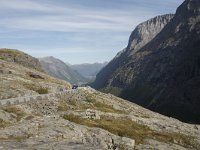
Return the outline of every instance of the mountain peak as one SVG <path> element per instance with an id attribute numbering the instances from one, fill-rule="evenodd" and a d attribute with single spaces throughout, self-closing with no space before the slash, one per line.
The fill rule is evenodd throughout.
<path id="1" fill-rule="evenodd" d="M 40 58 L 40 62 L 42 66 L 46 73 L 47 73 L 53 76 L 54 77 L 65 80 L 73 84 L 76 83 L 82 82 L 86 82 L 86 79 L 70 67 L 62 61 L 52 56 L 47 56 L 49 57 Z"/>
<path id="2" fill-rule="evenodd" d="M 135 52 L 145 45 L 155 37 L 166 25 L 166 24 L 170 22 L 170 20 L 175 16 L 172 14 L 165 14 L 167 15 L 163 15 L 157 16 L 146 21 L 138 25 L 135 29 L 130 36 L 128 45 L 126 49 L 128 50 L 126 51 L 131 51 L 131 55 L 134 51 Z"/>
<path id="3" fill-rule="evenodd" d="M 186 0 L 182 3 L 183 4 L 179 6 L 176 12 L 175 18 L 181 20 L 185 20 L 185 21 L 191 18 L 195 18 L 200 15 L 200 1 L 198 0 Z"/>

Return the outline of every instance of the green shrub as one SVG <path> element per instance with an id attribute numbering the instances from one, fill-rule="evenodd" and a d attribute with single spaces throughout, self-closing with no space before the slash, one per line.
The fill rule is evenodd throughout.
<path id="1" fill-rule="evenodd" d="M 36 90 L 36 92 L 40 94 L 48 94 L 48 88 L 42 88 L 42 87 Z"/>
<path id="2" fill-rule="evenodd" d="M 0 118 L 0 128 L 3 128 L 9 125 L 10 123 L 7 122 Z"/>

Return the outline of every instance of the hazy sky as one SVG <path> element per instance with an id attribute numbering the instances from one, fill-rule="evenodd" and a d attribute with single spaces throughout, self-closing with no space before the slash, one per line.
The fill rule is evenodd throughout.
<path id="1" fill-rule="evenodd" d="M 54 56 L 64 61 L 71 63 L 102 62 L 111 60 L 119 51 L 126 47 L 130 35 L 133 29 L 140 23 L 155 16 L 168 13 L 175 13 L 176 8 L 184 1 L 182 0 L 0 0 L 0 48 L 12 48 L 21 50 L 35 57 Z"/>

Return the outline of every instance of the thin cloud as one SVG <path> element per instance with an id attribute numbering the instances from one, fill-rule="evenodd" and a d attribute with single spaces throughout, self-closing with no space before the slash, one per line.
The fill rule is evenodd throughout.
<path id="1" fill-rule="evenodd" d="M 183 1 L 181 0 L 168 0 L 164 1 L 158 0 L 110 0 L 59 0 L 56 1 L 52 0 L 0 0 L 0 34 L 1 32 L 0 43 L 0 47 L 16 48 L 24 51 L 36 57 L 41 56 L 53 55 L 70 61 L 78 61 L 75 63 L 81 63 L 85 61 L 103 61 L 111 59 L 115 54 L 126 46 L 131 31 L 140 23 L 157 15 L 174 12 L 176 7 Z M 102 58 L 98 56 L 102 54 Z"/>
<path id="2" fill-rule="evenodd" d="M 74 32 L 87 31 L 87 32 L 107 30 L 113 31 L 122 32 L 130 31 L 130 27 L 134 26 L 148 17 L 153 16 L 152 14 L 143 10 L 135 10 L 134 15 L 130 15 L 130 11 L 118 10 L 107 10 L 103 12 L 99 10 L 87 10 L 83 8 L 77 7 L 79 8 L 72 8 L 69 6 L 64 7 L 57 5 L 56 6 L 49 3 L 42 3 L 39 1 L 33 2 L 35 1 L 28 0 L 24 1 L 24 0 L 19 1 L 15 0 L 6 1 L 8 0 L 1 0 L 0 5 L 1 11 L 8 10 L 6 11 L 18 10 L 18 12 L 25 11 L 23 10 L 30 11 L 35 11 L 31 15 L 27 16 L 24 13 L 16 17 L 16 16 L 12 17 L 12 16 L 8 17 L 6 16 L 1 19 L 0 27 L 4 29 L 27 30 L 50 31 L 70 32 Z M 42 14 L 37 15 L 38 11 L 46 12 Z M 140 15 L 145 16 L 145 17 L 138 16 Z"/>
<path id="3" fill-rule="evenodd" d="M 75 32 L 88 31 L 88 32 L 101 30 L 100 31 L 106 30 L 119 32 L 126 31 L 130 31 L 130 27 L 136 24 L 137 24 L 138 21 L 131 21 L 130 22 L 131 18 L 123 21 L 125 22 L 115 21 L 109 22 L 105 21 L 91 20 L 88 19 L 87 21 L 83 18 L 76 18 L 77 20 L 66 19 L 65 17 L 48 16 L 46 17 L 33 17 L 14 19 L 2 19 L 0 25 L 1 27 L 14 29 L 29 30 L 47 31 L 51 31 L 70 32 Z"/>

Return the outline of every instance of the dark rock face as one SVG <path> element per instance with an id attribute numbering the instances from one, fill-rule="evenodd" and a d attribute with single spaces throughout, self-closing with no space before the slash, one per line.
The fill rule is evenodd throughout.
<path id="1" fill-rule="evenodd" d="M 134 48 L 130 48 L 130 50 L 126 50 L 123 58 L 124 64 L 119 66 L 106 82 L 101 88 L 108 86 L 119 87 L 123 89 L 120 95 L 122 97 L 151 109 L 159 112 L 163 114 L 177 118 L 183 121 L 195 123 L 200 123 L 200 46 L 200 0 L 185 0 L 182 5 L 178 8 L 176 13 L 172 20 L 168 23 L 160 33 L 148 43 L 140 48 L 136 52 Z"/>
<path id="2" fill-rule="evenodd" d="M 16 63 L 21 65 L 25 67 L 31 68 L 39 71 L 43 71 L 40 63 L 38 59 L 31 56 L 18 50 L 8 49 L 7 49 L 3 48 L 5 49 L 0 49 L 0 59 L 7 61 Z"/>
<path id="3" fill-rule="evenodd" d="M 49 57 L 41 58 L 40 61 L 41 64 L 46 73 L 47 73 L 52 76 L 60 79 L 65 80 L 71 83 L 72 84 L 82 83 L 87 81 L 84 77 L 79 74 L 79 73 L 72 69 L 63 62 L 62 61 L 51 56 Z"/>
<path id="4" fill-rule="evenodd" d="M 103 88 L 107 86 L 114 86 L 118 87 L 123 88 L 130 82 L 129 71 L 125 68 L 125 72 L 121 69 L 127 62 L 134 54 L 155 37 L 163 28 L 173 17 L 173 16 L 174 15 L 170 14 L 168 15 L 158 16 L 145 22 L 140 24 L 136 28 L 132 33 L 129 39 L 129 43 L 127 47 L 123 50 L 117 54 L 117 55 L 113 60 L 109 62 L 107 66 L 106 66 L 97 74 L 95 82 L 90 85 L 95 88 L 99 89 Z M 119 74 L 121 73 L 122 75 Z M 116 79 L 119 78 L 121 79 Z"/>
<path id="5" fill-rule="evenodd" d="M 132 33 L 129 39 L 129 43 L 127 47 L 125 49 L 118 53 L 116 57 L 106 66 L 97 74 L 97 78 L 93 84 L 92 82 L 92 86 L 98 89 L 105 88 L 103 87 L 110 86 L 114 86 L 122 88 L 124 88 L 126 84 L 130 83 L 129 73 L 127 69 L 125 67 L 125 71 L 121 70 L 121 69 L 127 62 L 131 56 L 135 54 L 138 50 L 145 45 L 155 37 L 163 28 L 173 17 L 173 16 L 174 15 L 170 14 L 168 15 L 158 16 L 145 22 L 140 24 L 136 28 Z M 121 78 L 119 79 L 121 80 L 116 80 L 117 77 Z M 122 76 L 119 74 L 122 73 Z"/>

